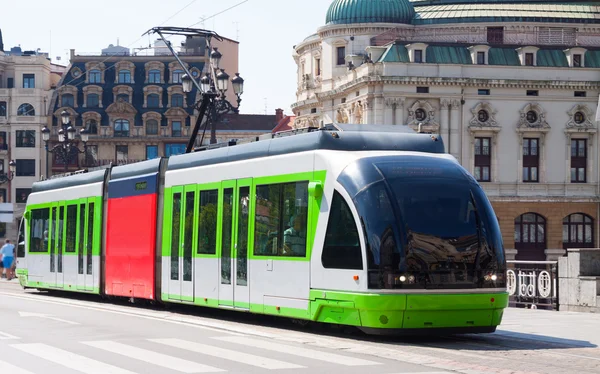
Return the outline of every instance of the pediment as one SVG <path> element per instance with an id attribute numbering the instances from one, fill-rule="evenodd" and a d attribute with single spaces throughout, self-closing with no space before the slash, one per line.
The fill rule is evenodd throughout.
<path id="1" fill-rule="evenodd" d="M 180 107 L 172 107 L 165 112 L 165 116 L 170 117 L 175 117 L 188 116 L 188 114 L 185 110 Z"/>
<path id="2" fill-rule="evenodd" d="M 129 103 L 122 100 L 120 100 L 114 103 L 113 103 L 107 107 L 106 112 L 109 114 L 136 114 L 137 110 Z"/>

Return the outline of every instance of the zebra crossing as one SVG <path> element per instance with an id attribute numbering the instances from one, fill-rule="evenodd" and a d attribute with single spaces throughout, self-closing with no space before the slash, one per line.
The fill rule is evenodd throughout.
<path id="1" fill-rule="evenodd" d="M 8 348 L 3 348 L 0 357 L 0 372 L 8 372 L 12 374 L 47 374 L 60 373 L 111 374 L 190 373 L 254 373 L 277 372 L 306 373 L 320 369 L 329 372 L 343 369 L 345 373 L 410 374 L 443 374 L 443 372 L 419 371 L 398 371 L 398 367 L 403 364 L 383 360 L 358 358 L 351 354 L 335 353 L 246 336 L 216 336 L 204 339 L 203 343 L 177 338 L 157 338 L 135 339 L 124 341 L 108 340 L 58 341 L 54 344 L 15 342 L 17 338 L 3 342 Z M 10 349 L 16 350 L 19 354 L 11 354 Z M 55 371 L 50 370 L 48 365 L 52 365 Z"/>

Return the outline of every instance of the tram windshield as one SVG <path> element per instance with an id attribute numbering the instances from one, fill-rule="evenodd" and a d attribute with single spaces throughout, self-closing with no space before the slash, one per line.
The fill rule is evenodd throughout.
<path id="1" fill-rule="evenodd" d="M 460 167 L 450 160 L 420 156 L 389 156 L 362 159 L 349 167 L 340 176 L 339 181 L 351 195 L 359 213 L 366 239 L 370 288 L 439 289 L 464 288 L 497 288 L 504 287 L 505 262 L 502 241 L 498 223 L 491 206 L 480 186 Z"/>

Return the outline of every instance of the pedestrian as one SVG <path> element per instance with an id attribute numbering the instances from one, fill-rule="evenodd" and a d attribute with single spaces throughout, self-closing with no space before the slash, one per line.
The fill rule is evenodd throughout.
<path id="1" fill-rule="evenodd" d="M 13 272 L 13 266 L 12 266 L 14 258 L 14 246 L 8 238 L 5 242 L 4 246 L 0 249 L 0 253 L 2 257 L 3 268 L 5 269 L 7 282 L 9 281 L 14 277 Z"/>

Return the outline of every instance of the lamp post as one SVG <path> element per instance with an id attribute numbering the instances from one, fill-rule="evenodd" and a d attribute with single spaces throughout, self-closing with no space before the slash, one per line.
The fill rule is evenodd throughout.
<path id="1" fill-rule="evenodd" d="M 49 149 L 48 144 L 50 137 L 50 131 L 46 126 L 41 130 L 42 134 L 42 138 L 45 143 L 45 149 L 47 153 L 56 154 L 64 164 L 65 174 L 68 170 L 68 163 L 72 160 L 74 155 L 73 151 L 76 150 L 77 154 L 82 153 L 87 157 L 87 142 L 89 138 L 89 135 L 85 128 L 81 129 L 79 133 L 85 149 L 81 152 L 76 143 L 76 131 L 74 127 L 70 125 L 70 115 L 65 109 L 61 113 L 62 128 L 58 132 L 58 144 Z M 46 175 L 48 175 L 48 159 L 46 159 Z"/>
<path id="2" fill-rule="evenodd" d="M 4 173 L 0 174 L 0 185 L 6 183 L 10 181 L 14 178 L 14 176 L 16 169 L 16 162 L 12 159 L 9 163 L 9 172 L 8 174 Z"/>
<path id="3" fill-rule="evenodd" d="M 213 103 L 207 110 L 207 122 L 210 122 L 211 129 L 210 144 L 216 143 L 216 126 L 219 121 L 221 115 L 230 112 L 239 113 L 244 81 L 238 72 L 231 81 L 234 92 L 237 98 L 237 106 L 233 106 L 226 98 L 226 93 L 229 88 L 229 76 L 219 65 L 222 55 L 215 47 L 210 55 L 209 66 L 209 72 L 200 79 L 200 86 L 202 93 L 202 98 L 193 106 L 199 110 L 202 101 L 209 99 L 210 97 L 214 98 Z M 185 93 L 190 93 L 194 85 L 192 79 L 187 73 L 182 76 L 182 88 Z M 204 136 L 204 132 L 200 142 L 202 143 Z M 200 115 L 198 120 L 202 120 Z"/>

